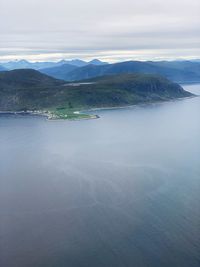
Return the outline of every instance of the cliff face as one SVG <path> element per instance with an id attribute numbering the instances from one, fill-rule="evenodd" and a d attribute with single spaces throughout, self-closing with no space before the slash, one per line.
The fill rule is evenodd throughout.
<path id="1" fill-rule="evenodd" d="M 0 110 L 12 110 L 37 109 L 44 109 L 60 107 L 80 108 L 78 109 L 95 107 L 116 106 L 129 105 L 154 101 L 163 101 L 178 98 L 192 96 L 189 92 L 184 91 L 181 86 L 166 79 L 160 76 L 139 74 L 124 74 L 100 77 L 82 82 L 72 84 L 59 80 L 53 78 L 34 70 L 14 70 L 16 71 L 0 72 Z"/>

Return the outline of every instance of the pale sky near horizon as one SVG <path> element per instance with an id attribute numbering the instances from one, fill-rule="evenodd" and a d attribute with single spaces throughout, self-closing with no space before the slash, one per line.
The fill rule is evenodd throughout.
<path id="1" fill-rule="evenodd" d="M 77 58 L 88 60 L 95 58 L 113 62 L 124 60 L 133 60 L 188 59 L 200 58 L 200 0 L 143 0 L 139 1 L 131 0 L 103 0 L 99 1 L 93 0 L 0 0 L 0 61 L 5 61 L 22 58 L 34 61 L 51 60 L 55 60 Z"/>

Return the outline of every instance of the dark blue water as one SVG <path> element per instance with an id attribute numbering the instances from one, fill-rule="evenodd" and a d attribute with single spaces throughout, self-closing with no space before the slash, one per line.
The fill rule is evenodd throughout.
<path id="1" fill-rule="evenodd" d="M 0 115 L 0 266 L 5 267 L 168 267 L 200 267 L 200 97 L 164 103 L 139 106 L 131 108 L 96 112 L 101 118 L 97 120 L 79 121 L 47 121 L 41 117 Z M 184 88 L 200 94 L 200 85 L 191 85 Z"/>

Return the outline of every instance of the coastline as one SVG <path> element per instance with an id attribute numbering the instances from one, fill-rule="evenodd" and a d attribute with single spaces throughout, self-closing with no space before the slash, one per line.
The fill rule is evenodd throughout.
<path id="1" fill-rule="evenodd" d="M 6 114 L 13 115 L 25 115 L 36 116 L 40 116 L 47 117 L 45 118 L 49 121 L 67 120 L 75 121 L 78 120 L 85 120 L 96 119 L 101 118 L 97 115 L 81 114 L 81 111 L 77 111 L 73 112 L 74 115 L 78 115 L 73 117 L 75 118 L 69 118 L 66 113 L 65 117 L 60 117 L 54 113 L 49 111 L 33 111 L 29 110 L 27 111 L 0 111 L 0 116 L 2 113 L 2 115 Z M 82 115 L 83 115 L 83 117 L 79 116 Z"/>
<path id="2" fill-rule="evenodd" d="M 141 103 L 131 104 L 133 105 L 116 106 L 111 106 L 95 108 L 85 109 L 79 112 L 91 112 L 95 111 L 108 110 L 123 109 L 137 107 L 141 107 L 150 105 L 159 104 L 170 102 L 180 101 L 183 100 L 192 98 L 199 97 L 199 95 L 194 95 L 193 93 L 193 95 L 185 97 L 176 98 L 167 100 L 154 101 Z"/>
<path id="3" fill-rule="evenodd" d="M 99 119 L 100 117 L 99 115 L 93 114 L 86 114 L 84 113 L 91 112 L 107 110 L 113 110 L 130 108 L 139 107 L 143 107 L 149 105 L 162 104 L 160 103 L 173 102 L 178 100 L 191 99 L 189 98 L 200 97 L 197 95 L 192 95 L 187 97 L 160 101 L 154 101 L 142 103 L 138 103 L 131 105 L 103 107 L 90 108 L 88 109 L 77 110 L 70 113 L 57 113 L 56 111 L 52 110 L 53 111 L 47 110 L 39 110 L 31 111 L 33 110 L 21 111 L 0 111 L 0 116 L 1 114 L 20 115 L 26 115 L 41 116 L 45 117 L 49 121 L 67 120 L 74 121 L 86 120 L 95 119 Z"/>

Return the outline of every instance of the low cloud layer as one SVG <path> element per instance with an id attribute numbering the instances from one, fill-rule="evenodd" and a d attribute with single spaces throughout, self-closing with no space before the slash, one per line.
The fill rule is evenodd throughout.
<path id="1" fill-rule="evenodd" d="M 149 59 L 200 58 L 200 22 L 199 18 L 200 6 L 200 0 L 170 0 L 166 1 L 154 0 L 145 0 L 141 1 L 129 0 L 103 0 L 99 1 L 89 0 L 13 0 L 0 0 L 0 34 L 1 38 L 0 47 L 0 60 L 8 60 L 24 58 L 31 60 L 58 60 L 61 58 L 78 58 L 88 59 L 96 57 L 113 62 L 119 60 L 138 59 L 142 60 Z"/>

